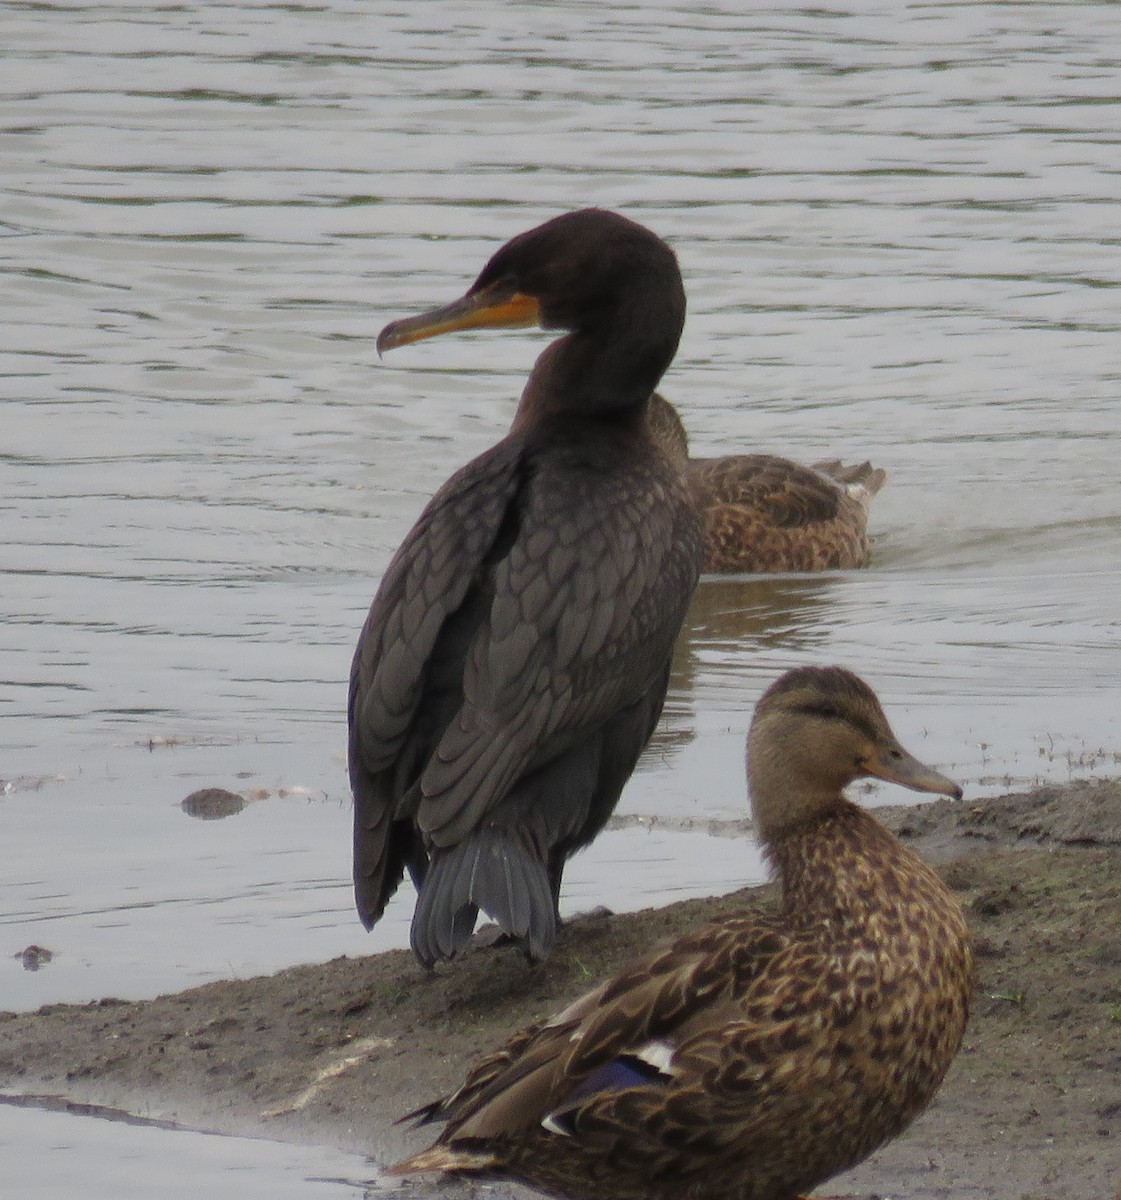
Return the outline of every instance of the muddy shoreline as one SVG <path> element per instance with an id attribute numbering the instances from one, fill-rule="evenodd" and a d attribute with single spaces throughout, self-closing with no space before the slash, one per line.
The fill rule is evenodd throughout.
<path id="1" fill-rule="evenodd" d="M 654 942 L 719 913 L 772 900 L 770 887 L 631 914 L 580 919 L 568 925 L 551 960 L 530 970 L 513 951 L 478 949 L 426 976 L 405 950 L 297 967 L 270 976 L 217 982 L 154 1000 L 47 1006 L 34 1013 L 0 1013 L 0 1084 L 15 1102 L 106 1106 L 149 1119 L 197 1128 L 331 1144 L 367 1152 L 380 1162 L 420 1146 L 425 1136 L 393 1124 L 396 1117 L 456 1084 L 468 1063 L 526 1021 L 550 1012 Z M 1046 787 L 981 802 L 948 802 L 878 810 L 876 815 L 935 864 L 961 898 L 975 931 L 979 954 L 978 994 L 965 1045 L 934 1105 L 905 1135 L 831 1188 L 855 1196 L 1012 1200 L 1115 1200 L 1121 1180 L 1121 780 Z"/>

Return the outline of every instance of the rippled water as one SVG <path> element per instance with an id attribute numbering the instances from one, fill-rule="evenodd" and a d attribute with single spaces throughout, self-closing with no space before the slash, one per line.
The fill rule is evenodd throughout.
<path id="1" fill-rule="evenodd" d="M 196 1200 L 197 1196 L 261 1200 L 362 1200 L 377 1171 L 360 1156 L 324 1147 L 284 1145 L 262 1139 L 223 1136 L 186 1131 L 101 1110 L 56 1111 L 12 1106 L 0 1100 L 0 1163 L 3 1167 L 5 1194 L 19 1200 L 56 1200 L 60 1197 L 111 1197 L 115 1200 Z"/>
<path id="2" fill-rule="evenodd" d="M 664 728 L 624 797 L 623 812 L 647 819 L 608 834 L 571 867 L 566 907 L 634 906 L 759 876 L 751 845 L 676 827 L 743 814 L 742 739 L 754 699 L 776 673 L 799 662 L 843 661 L 877 686 L 905 743 L 961 780 L 971 795 L 1117 769 L 1121 756 L 1121 521 L 1119 164 L 1121 9 L 1109 4 L 872 4 L 741 12 L 743 5 L 366 3 L 4 5 L 0 124 L 0 397 L 0 579 L 0 829 L 0 1008 L 155 990 L 404 942 L 411 895 L 368 938 L 351 915 L 344 698 L 352 644 L 381 571 L 427 497 L 454 468 L 501 437 L 542 334 L 462 335 L 376 359 L 373 336 L 387 320 L 458 295 L 501 241 L 558 211 L 591 203 L 622 209 L 669 238 L 680 256 L 691 304 L 685 339 L 663 387 L 681 406 L 698 453 L 769 448 L 800 459 L 870 457 L 890 474 L 873 510 L 877 558 L 867 573 L 702 584 L 680 649 Z M 227 821 L 192 821 L 179 806 L 186 793 L 213 784 L 244 790 L 253 802 Z M 34 942 L 55 956 L 36 973 L 11 956 Z"/>

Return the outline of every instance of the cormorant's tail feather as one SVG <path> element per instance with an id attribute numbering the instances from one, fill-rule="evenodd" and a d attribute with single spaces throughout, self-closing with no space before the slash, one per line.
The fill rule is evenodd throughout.
<path id="1" fill-rule="evenodd" d="M 496 922 L 509 938 L 519 943 L 529 958 L 539 961 L 548 955 L 555 939 L 557 924 L 555 904 L 545 864 L 499 829 L 489 828 L 476 831 L 461 844 L 434 853 L 420 892 L 411 928 L 411 945 L 421 963 L 430 968 L 437 959 L 452 957 L 464 948 L 471 936 L 480 909 Z"/>

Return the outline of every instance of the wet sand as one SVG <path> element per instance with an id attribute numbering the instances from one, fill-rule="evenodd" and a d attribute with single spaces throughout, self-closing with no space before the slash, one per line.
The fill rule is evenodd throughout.
<path id="1" fill-rule="evenodd" d="M 405 951 L 294 968 L 266 977 L 224 981 L 147 1001 L 47 1006 L 32 1014 L 0 1013 L 0 1084 L 24 1103 L 96 1105 L 191 1127 L 339 1145 L 386 1161 L 424 1144 L 428 1133 L 393 1125 L 394 1118 L 456 1085 L 469 1062 L 521 1025 L 554 1010 L 660 938 L 676 934 L 717 913 L 773 902 L 773 889 L 760 888 L 633 914 L 582 918 L 568 925 L 550 961 L 530 969 L 514 951 L 480 948 L 426 976 Z M 965 1044 L 934 1104 L 906 1134 L 829 1188 L 852 1196 L 1013 1200 L 1114 1200 L 1121 1177 L 1121 780 L 1043 788 L 982 802 L 949 802 L 876 810 L 880 818 L 939 867 L 969 913 L 979 949 L 978 991 Z"/>

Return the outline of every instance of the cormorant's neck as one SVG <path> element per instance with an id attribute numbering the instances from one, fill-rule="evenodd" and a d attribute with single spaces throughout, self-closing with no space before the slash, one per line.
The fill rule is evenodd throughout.
<path id="1" fill-rule="evenodd" d="M 535 365 L 521 397 L 513 428 L 561 414 L 610 417 L 641 410 L 673 359 L 680 336 L 680 324 L 668 332 L 636 322 L 625 332 L 617 327 L 570 333 L 548 346 Z"/>

